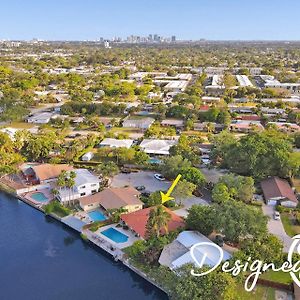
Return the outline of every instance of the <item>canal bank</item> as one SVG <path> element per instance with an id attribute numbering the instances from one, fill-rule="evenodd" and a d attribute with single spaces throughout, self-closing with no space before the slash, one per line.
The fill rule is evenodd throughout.
<path id="1" fill-rule="evenodd" d="M 1 262 L 1 281 L 5 287 L 0 293 L 1 299 L 31 299 L 28 294 L 30 289 L 33 295 L 40 295 L 42 286 L 46 296 L 37 299 L 54 299 L 54 295 L 60 294 L 60 299 L 80 299 L 93 297 L 97 299 L 121 299 L 127 296 L 131 299 L 168 299 L 166 295 L 151 284 L 140 277 L 145 277 L 128 265 L 116 262 L 109 256 L 103 253 L 105 249 L 97 251 L 98 245 L 92 247 L 81 239 L 78 234 L 53 218 L 45 217 L 37 211 L 32 209 L 9 194 L 0 193 L 0 215 L 1 241 L 0 250 L 1 256 L 6 258 L 5 262 Z M 20 287 L 21 294 L 12 288 L 13 283 Z M 75 295 L 71 287 L 75 290 L 81 290 Z M 95 261 L 84 263 L 90 259 Z M 93 257 L 86 258 L 86 254 Z M 100 258 L 101 262 L 97 262 Z"/>

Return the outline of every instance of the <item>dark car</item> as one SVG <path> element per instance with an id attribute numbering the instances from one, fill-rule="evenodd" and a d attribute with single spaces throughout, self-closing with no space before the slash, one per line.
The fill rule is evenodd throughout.
<path id="1" fill-rule="evenodd" d="M 135 189 L 139 191 L 144 191 L 145 190 L 145 186 L 136 186 Z"/>
<path id="2" fill-rule="evenodd" d="M 224 241 L 222 236 L 220 235 L 216 235 L 215 240 L 215 242 L 218 246 L 223 247 L 224 245 Z"/>
<path id="3" fill-rule="evenodd" d="M 122 168 L 121 171 L 121 173 L 127 174 L 131 173 L 131 170 L 127 168 Z"/>
<path id="4" fill-rule="evenodd" d="M 147 191 L 145 191 L 141 193 L 141 196 L 149 198 L 147 197 L 150 197 L 151 193 Z"/>
<path id="5" fill-rule="evenodd" d="M 203 197 L 203 193 L 198 189 L 195 189 L 192 194 L 197 197 Z"/>

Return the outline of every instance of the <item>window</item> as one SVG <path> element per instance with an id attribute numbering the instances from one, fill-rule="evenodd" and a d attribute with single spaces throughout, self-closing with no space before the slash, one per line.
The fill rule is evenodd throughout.
<path id="1" fill-rule="evenodd" d="M 97 190 L 92 190 L 91 193 L 93 194 L 97 192 Z"/>
<path id="2" fill-rule="evenodd" d="M 86 186 L 81 186 L 80 189 L 82 189 L 86 188 Z"/>
<path id="3" fill-rule="evenodd" d="M 85 193 L 81 193 L 80 196 L 85 196 L 87 194 Z"/>

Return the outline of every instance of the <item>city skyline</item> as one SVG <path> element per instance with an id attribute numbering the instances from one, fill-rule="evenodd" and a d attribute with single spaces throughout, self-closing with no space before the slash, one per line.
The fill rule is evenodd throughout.
<path id="1" fill-rule="evenodd" d="M 162 36 L 170 37 L 174 35 L 180 40 L 198 40 L 202 39 L 213 40 L 299 40 L 298 30 L 300 23 L 297 14 L 300 7 L 300 2 L 293 0 L 286 1 L 292 9 L 286 9 L 286 4 L 279 0 L 262 2 L 257 0 L 243 3 L 238 3 L 234 0 L 225 1 L 217 0 L 215 2 L 190 0 L 183 4 L 182 1 L 177 0 L 161 2 L 157 0 L 145 1 L 132 0 L 127 2 L 116 0 L 105 3 L 93 0 L 88 0 L 82 3 L 66 0 L 62 3 L 56 0 L 51 1 L 47 0 L 40 2 L 36 0 L 29 0 L 23 8 L 23 1 L 13 0 L 1 5 L 2 15 L 0 22 L 0 39 L 17 40 L 28 40 L 35 38 L 46 40 L 95 40 L 103 37 L 110 39 L 116 36 L 123 39 L 130 35 L 143 36 L 156 33 Z M 280 20 L 290 20 L 283 24 Z"/>

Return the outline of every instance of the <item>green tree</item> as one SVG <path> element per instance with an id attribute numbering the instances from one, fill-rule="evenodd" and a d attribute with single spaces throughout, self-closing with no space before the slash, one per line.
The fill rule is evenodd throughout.
<path id="1" fill-rule="evenodd" d="M 154 235 L 156 235 L 156 237 L 159 237 L 162 229 L 164 229 L 167 234 L 168 232 L 168 224 L 171 218 L 171 216 L 162 205 L 158 205 L 150 210 L 149 216 L 146 227 L 147 227 L 147 235 L 150 237 Z"/>

